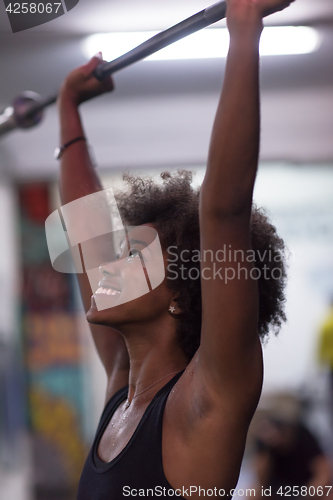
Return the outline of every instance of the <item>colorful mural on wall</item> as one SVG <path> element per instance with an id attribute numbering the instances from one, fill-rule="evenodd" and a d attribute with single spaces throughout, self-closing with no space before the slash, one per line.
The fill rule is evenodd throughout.
<path id="1" fill-rule="evenodd" d="M 75 308 L 72 275 L 55 272 L 50 264 L 45 235 L 45 220 L 55 207 L 50 207 L 50 186 L 45 183 L 19 185 L 21 251 L 23 276 L 22 291 L 22 330 L 27 378 L 27 389 L 29 413 L 29 423 L 32 431 L 34 464 L 33 479 L 36 500 L 74 500 L 77 484 L 86 454 L 83 437 L 83 367 L 82 363 L 83 348 L 78 329 L 77 315 Z"/>

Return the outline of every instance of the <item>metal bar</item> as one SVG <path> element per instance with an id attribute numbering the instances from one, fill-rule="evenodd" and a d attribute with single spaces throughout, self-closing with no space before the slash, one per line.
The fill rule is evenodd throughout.
<path id="1" fill-rule="evenodd" d="M 222 0 L 213 5 L 186 19 L 170 28 L 159 33 L 125 54 L 110 62 L 100 64 L 95 70 L 94 75 L 98 80 L 102 80 L 111 74 L 138 61 L 143 59 L 180 39 L 185 37 L 214 23 L 226 16 L 226 1 Z M 27 99 L 25 92 L 14 101 L 13 107 L 8 108 L 4 113 L 0 115 L 0 136 L 16 128 L 28 128 L 38 123 L 42 119 L 41 112 L 48 106 L 56 102 L 57 98 L 57 93 L 46 98 L 42 98 L 39 96 L 29 96 L 27 105 L 23 108 L 15 103 Z"/>
<path id="2" fill-rule="evenodd" d="M 170 28 L 159 33 L 123 55 L 110 62 L 100 64 L 95 70 L 94 75 L 98 80 L 102 80 L 109 75 L 123 68 L 147 57 L 152 54 L 173 43 L 222 19 L 226 16 L 226 2 L 222 0 L 177 24 Z"/>
<path id="3" fill-rule="evenodd" d="M 31 118 L 36 114 L 42 111 L 47 107 L 56 102 L 57 98 L 57 93 L 46 98 L 43 98 L 39 101 L 34 104 L 27 110 L 26 115 L 27 118 Z"/>
<path id="4" fill-rule="evenodd" d="M 102 80 L 109 75 L 138 61 L 143 59 L 169 45 L 222 19 L 226 17 L 226 12 L 227 6 L 225 0 L 221 0 L 196 14 L 186 19 L 170 28 L 159 33 L 125 54 L 110 62 L 100 64 L 95 70 L 94 75 L 98 80 Z M 14 101 L 13 106 L 6 108 L 0 116 L 0 136 L 16 128 L 28 128 L 38 123 L 42 117 L 42 111 L 48 106 L 56 102 L 57 98 L 57 94 L 55 94 L 43 99 L 37 94 L 26 96 L 33 93 L 25 92 Z M 278 9 L 274 7 L 265 11 L 264 17 L 284 8 L 289 1 L 286 0 L 286 4 L 282 4 Z M 19 101 L 23 99 L 31 102 L 23 108 Z"/>

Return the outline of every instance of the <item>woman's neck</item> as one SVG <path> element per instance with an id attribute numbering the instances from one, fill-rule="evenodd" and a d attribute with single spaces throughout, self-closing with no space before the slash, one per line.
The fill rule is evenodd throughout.
<path id="1" fill-rule="evenodd" d="M 153 339 L 138 335 L 125 338 L 130 360 L 129 385 L 128 400 L 131 401 L 139 393 L 146 390 L 149 386 L 152 386 L 150 392 L 155 393 L 159 386 L 165 384 L 168 380 L 167 376 L 170 374 L 169 378 L 186 367 L 189 361 L 182 350 L 175 335 L 169 338 L 164 336 L 158 337 L 158 334 Z M 161 384 L 157 383 L 161 380 Z"/>

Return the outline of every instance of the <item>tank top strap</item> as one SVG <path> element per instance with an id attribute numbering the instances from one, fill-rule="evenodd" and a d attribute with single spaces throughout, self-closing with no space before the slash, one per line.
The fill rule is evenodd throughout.
<path id="1" fill-rule="evenodd" d="M 146 411 L 140 424 L 140 431 L 136 437 L 136 444 L 135 449 L 145 450 L 145 453 L 141 455 L 145 460 L 146 469 L 154 470 L 159 469 L 159 476 L 164 477 L 162 458 L 162 433 L 164 409 L 169 395 L 172 389 L 184 372 L 184 370 L 177 374 L 159 390 L 151 402 Z"/>

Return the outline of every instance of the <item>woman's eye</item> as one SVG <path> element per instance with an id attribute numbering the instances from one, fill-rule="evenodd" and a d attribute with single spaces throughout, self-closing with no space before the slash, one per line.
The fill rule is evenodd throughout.
<path id="1" fill-rule="evenodd" d="M 134 257 L 138 255 L 141 256 L 141 252 L 139 250 L 135 249 L 131 249 L 129 253 L 130 258 L 131 257 Z"/>

